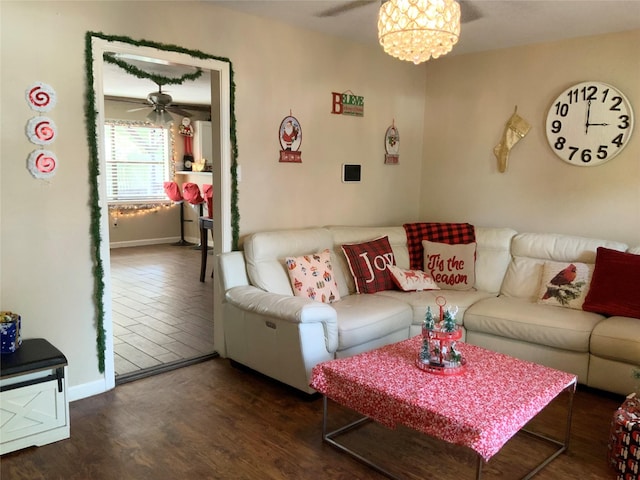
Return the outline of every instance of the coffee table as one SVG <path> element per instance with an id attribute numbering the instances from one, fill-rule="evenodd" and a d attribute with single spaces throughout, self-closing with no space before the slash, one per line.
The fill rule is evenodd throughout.
<path id="1" fill-rule="evenodd" d="M 521 430 L 553 444 L 558 448 L 523 478 L 529 479 L 568 448 L 573 400 L 577 379 L 575 375 L 518 359 L 462 342 L 457 344 L 468 366 L 461 375 L 442 376 L 426 372 L 416 367 L 415 363 L 422 341 L 419 335 L 407 340 L 347 358 L 320 363 L 313 368 L 311 386 L 323 395 L 323 418 L 322 433 L 324 441 L 345 452 L 390 478 L 398 478 L 369 459 L 365 458 L 335 439 L 342 434 L 372 420 L 390 428 L 402 425 L 452 444 L 470 448 L 477 454 L 476 478 L 480 480 L 483 465 L 505 445 L 509 439 Z M 569 392 L 565 437 L 560 440 L 522 429 L 528 422 L 564 391 Z M 328 433 L 328 399 L 357 412 L 365 417 Z"/>

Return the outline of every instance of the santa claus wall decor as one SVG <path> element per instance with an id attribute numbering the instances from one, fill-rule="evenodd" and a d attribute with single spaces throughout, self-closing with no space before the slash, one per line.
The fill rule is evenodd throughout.
<path id="1" fill-rule="evenodd" d="M 283 163 L 302 163 L 300 147 L 302 139 L 302 133 L 299 121 L 294 117 L 290 115 L 284 118 L 281 123 L 279 129 L 279 141 L 282 149 L 280 153 L 279 161 Z"/>

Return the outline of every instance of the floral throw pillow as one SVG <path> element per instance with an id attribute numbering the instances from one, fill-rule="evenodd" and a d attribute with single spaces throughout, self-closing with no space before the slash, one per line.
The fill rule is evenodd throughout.
<path id="1" fill-rule="evenodd" d="M 575 262 L 571 263 L 546 261 L 543 266 L 540 287 L 538 294 L 537 303 L 571 308 L 581 310 L 590 284 L 593 271 L 593 265 Z"/>
<path id="2" fill-rule="evenodd" d="M 424 271 L 430 274 L 440 288 L 452 290 L 468 290 L 474 287 L 475 281 L 475 261 L 476 243 L 460 244 L 451 245 L 444 243 L 434 242 L 423 240 L 422 243 L 424 251 Z"/>
<path id="3" fill-rule="evenodd" d="M 319 302 L 326 303 L 332 303 L 341 299 L 340 297 L 334 275 L 330 257 L 330 251 L 326 248 L 324 251 L 313 254 L 296 257 L 287 257 L 285 261 L 294 295 L 302 297 L 306 297 Z"/>
<path id="4" fill-rule="evenodd" d="M 426 272 L 419 270 L 406 270 L 390 264 L 387 268 L 391 274 L 394 282 L 401 290 L 406 291 L 440 290 L 440 289 L 434 280 Z"/>

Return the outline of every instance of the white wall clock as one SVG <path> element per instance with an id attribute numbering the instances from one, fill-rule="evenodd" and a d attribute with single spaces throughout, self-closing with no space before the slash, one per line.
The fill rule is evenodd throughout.
<path id="1" fill-rule="evenodd" d="M 601 82 L 591 81 L 577 84 L 563 91 L 553 102 L 548 111 L 546 122 L 546 134 L 550 147 L 561 159 L 570 164 L 578 166 L 594 166 L 599 165 L 617 156 L 628 144 L 633 131 L 634 120 L 632 107 L 627 98 L 617 88 Z"/>

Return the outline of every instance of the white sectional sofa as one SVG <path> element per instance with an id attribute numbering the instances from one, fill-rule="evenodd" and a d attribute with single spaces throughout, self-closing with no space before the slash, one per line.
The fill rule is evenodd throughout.
<path id="1" fill-rule="evenodd" d="M 219 258 L 219 272 L 225 294 L 223 317 L 226 352 L 228 358 L 307 393 L 315 392 L 308 386 L 311 369 L 321 361 L 349 356 L 419 334 L 427 306 L 437 313 L 436 297 L 445 296 L 448 305 L 458 306 L 457 322 L 462 325 L 466 342 L 577 374 L 581 384 L 625 395 L 635 388 L 632 369 L 640 364 L 640 318 L 608 317 L 601 314 L 537 303 L 542 265 L 546 261 L 594 263 L 598 246 L 624 252 L 629 248 L 623 243 L 555 234 L 519 233 L 509 228 L 475 228 L 476 243 L 475 284 L 471 290 L 429 290 L 414 292 L 387 290 L 371 294 L 358 294 L 341 245 L 367 241 L 387 235 L 397 266 L 409 270 L 409 251 L 404 227 L 364 227 L 330 226 L 320 228 L 261 232 L 250 235 L 244 240 L 244 250 L 222 254 Z M 284 257 L 312 254 L 330 249 L 333 271 L 341 299 L 330 304 L 294 296 Z M 640 247 L 630 251 L 640 254 Z"/>

